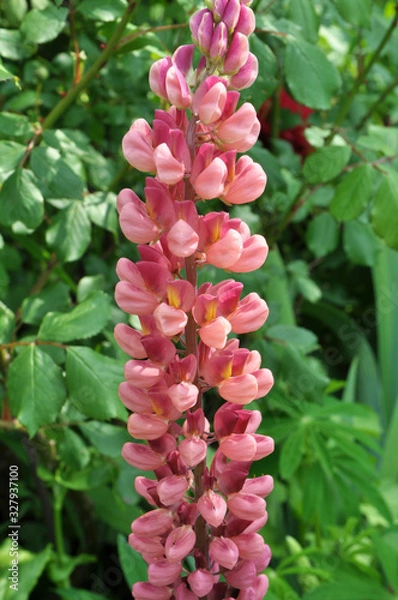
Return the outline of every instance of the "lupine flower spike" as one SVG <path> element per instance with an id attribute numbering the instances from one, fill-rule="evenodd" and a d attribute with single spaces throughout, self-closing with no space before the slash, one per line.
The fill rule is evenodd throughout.
<path id="1" fill-rule="evenodd" d="M 117 265 L 116 301 L 122 310 L 139 318 L 140 330 L 121 323 L 115 327 L 115 340 L 130 357 L 125 366 L 125 380 L 120 386 L 120 399 L 131 412 L 127 430 L 136 441 L 125 443 L 122 453 L 127 462 L 144 471 L 154 471 L 155 478 L 136 477 L 135 489 L 153 508 L 133 522 L 129 543 L 148 562 L 148 581 L 134 584 L 132 592 L 136 600 L 173 600 L 218 599 L 263 600 L 269 583 L 263 572 L 270 560 L 270 550 L 259 533 L 267 519 L 265 498 L 273 488 L 272 476 L 248 478 L 252 462 L 268 456 L 273 450 L 273 439 L 257 433 L 262 414 L 244 406 L 266 395 L 274 383 L 270 370 L 262 367 L 260 353 L 240 347 L 239 340 L 229 334 L 242 334 L 258 330 L 268 317 L 268 307 L 256 292 L 243 296 L 243 285 L 230 278 L 215 285 L 209 282 L 197 287 L 197 270 L 207 264 L 234 273 L 254 271 L 264 263 L 269 248 L 261 235 L 251 235 L 248 226 L 238 218 L 231 218 L 227 211 L 200 213 L 203 201 L 218 198 L 227 206 L 255 201 L 263 192 L 267 181 L 262 167 L 247 156 L 236 156 L 254 146 L 261 128 L 252 104 L 239 102 L 239 90 L 250 86 L 257 76 L 257 59 L 249 50 L 248 38 L 256 24 L 248 0 L 208 0 L 207 7 L 196 12 L 189 23 L 194 44 L 179 47 L 173 56 L 159 60 L 150 69 L 149 82 L 153 93 L 170 104 L 169 110 L 156 110 L 152 124 L 138 118 L 123 139 L 124 156 L 133 167 L 148 174 L 142 200 L 130 189 L 121 190 L 117 203 L 122 231 L 129 240 L 137 244 L 141 260 L 135 263 L 123 257 Z M 204 394 L 210 390 L 221 399 L 212 423 L 206 417 Z M 203 55 L 197 64 L 193 64 L 195 45 Z M 209 461 L 208 447 L 215 449 Z"/>

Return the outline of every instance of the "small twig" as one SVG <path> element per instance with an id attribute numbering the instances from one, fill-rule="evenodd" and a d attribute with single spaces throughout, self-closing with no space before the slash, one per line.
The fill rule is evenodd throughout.
<path id="1" fill-rule="evenodd" d="M 35 131 L 35 132 L 33 136 L 30 141 L 29 141 L 25 152 L 18 166 L 18 168 L 22 168 L 25 164 L 29 158 L 32 151 L 38 142 L 41 136 L 42 132 L 41 128 L 40 128 Z"/>
<path id="2" fill-rule="evenodd" d="M 128 35 L 121 39 L 116 49 L 117 50 L 126 44 L 141 36 L 146 34 L 155 32 L 175 29 L 179 29 L 187 27 L 190 24 L 188 23 L 164 25 L 153 27 L 145 29 L 138 30 L 135 32 Z"/>
<path id="3" fill-rule="evenodd" d="M 381 102 L 383 102 L 387 97 L 394 89 L 398 84 L 398 76 L 396 76 L 392 83 L 388 86 L 371 106 L 361 120 L 355 127 L 355 129 L 360 130 L 365 124 L 368 119 Z"/>
<path id="4" fill-rule="evenodd" d="M 58 342 L 46 341 L 42 341 L 36 339 L 32 341 L 18 341 L 5 343 L 0 345 L 0 351 L 6 349 L 12 349 L 16 347 L 25 346 L 29 346 L 33 344 L 36 345 L 45 345 L 59 347 L 67 350 L 68 346 Z"/>
<path id="5" fill-rule="evenodd" d="M 69 0 L 70 8 L 69 12 L 70 22 L 71 35 L 73 40 L 74 51 L 76 58 L 75 66 L 74 79 L 73 83 L 75 85 L 80 81 L 81 77 L 81 61 L 80 50 L 77 37 L 75 21 L 75 8 L 73 2 L 73 0 Z"/>

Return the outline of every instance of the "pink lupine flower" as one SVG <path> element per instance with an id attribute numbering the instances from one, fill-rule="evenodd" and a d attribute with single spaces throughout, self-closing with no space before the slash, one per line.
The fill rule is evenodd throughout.
<path id="1" fill-rule="evenodd" d="M 247 60 L 245 64 L 235 74 L 230 77 L 230 85 L 233 89 L 240 90 L 245 89 L 251 86 L 257 77 L 258 73 L 258 61 L 256 56 L 250 52 L 249 52 Z"/>
<path id="2" fill-rule="evenodd" d="M 137 518 L 132 524 L 132 532 L 138 535 L 158 536 L 169 532 L 173 525 L 174 518 L 172 512 L 166 509 L 160 508 L 151 511 Z"/>
<path id="3" fill-rule="evenodd" d="M 129 131 L 124 137 L 122 142 L 123 152 L 129 163 L 140 171 L 149 172 L 155 172 L 156 169 L 153 155 L 152 138 L 152 131 L 148 123 L 143 119 L 137 119 L 132 125 Z"/>
<path id="4" fill-rule="evenodd" d="M 196 539 L 196 535 L 191 526 L 187 525 L 183 525 L 174 529 L 168 536 L 165 543 L 165 553 L 169 562 L 179 562 L 185 558 L 190 553 L 194 547 Z"/>
<path id="5" fill-rule="evenodd" d="M 165 587 L 159 587 L 147 582 L 134 583 L 132 591 L 135 600 L 170 600 L 173 592 L 171 588 Z"/>
<path id="6" fill-rule="evenodd" d="M 208 489 L 198 500 L 198 509 L 200 513 L 206 521 L 206 522 L 215 527 L 217 527 L 222 524 L 227 510 L 227 504 L 222 496 Z"/>
<path id="7" fill-rule="evenodd" d="M 171 563 L 167 560 L 161 560 L 148 566 L 148 578 L 150 583 L 157 586 L 161 587 L 170 585 L 174 583 L 179 576 L 181 569 L 181 563 Z"/>
<path id="8" fill-rule="evenodd" d="M 225 574 L 225 578 L 230 585 L 238 589 L 247 589 L 254 583 L 256 575 L 256 567 L 252 561 L 240 560 L 236 567 Z"/>
<path id="9" fill-rule="evenodd" d="M 233 36 L 223 64 L 223 71 L 228 74 L 237 72 L 246 64 L 249 54 L 249 46 L 247 36 L 239 32 L 235 32 Z"/>
<path id="10" fill-rule="evenodd" d="M 193 592 L 200 597 L 206 596 L 212 589 L 215 582 L 217 582 L 218 577 L 211 574 L 208 570 L 204 569 L 198 569 L 188 575 L 188 582 Z"/>
<path id="11" fill-rule="evenodd" d="M 128 443 L 123 446 L 122 456 L 136 468 L 155 471 L 155 479 L 141 475 L 135 478 L 135 490 L 154 508 L 134 521 L 129 541 L 148 564 L 148 582 L 135 583 L 132 593 L 137 600 L 196 600 L 205 596 L 210 600 L 232 600 L 231 586 L 239 590 L 239 600 L 260 600 L 265 595 L 269 580 L 261 574 L 271 555 L 259 532 L 267 520 L 265 500 L 274 485 L 271 476 L 248 479 L 251 464 L 273 452 L 273 439 L 258 433 L 262 413 L 245 409 L 244 405 L 267 394 L 273 383 L 272 373 L 261 365 L 260 353 L 242 348 L 236 338 L 229 339 L 230 334 L 243 334 L 260 329 L 268 315 L 268 306 L 255 292 L 241 298 L 242 284 L 231 279 L 213 285 L 208 282 L 197 289 L 197 268 L 205 264 L 235 272 L 249 272 L 261 267 L 269 251 L 263 236 L 250 234 L 249 226 L 225 212 L 201 214 L 197 202 L 218 198 L 228 205 L 250 203 L 263 193 L 267 179 L 262 167 L 245 155 L 237 159 L 237 153 L 250 149 L 258 138 L 259 124 L 254 108 L 247 102 L 239 106 L 239 91 L 254 82 L 258 69 L 257 59 L 250 53 L 247 37 L 256 27 L 249 0 L 212 0 L 205 9 L 197 11 L 189 21 L 193 40 L 203 55 L 194 67 L 194 44 L 179 47 L 173 55 L 155 62 L 148 75 L 153 93 L 171 104 L 169 110 L 157 110 L 151 127 L 143 118 L 135 121 L 123 139 L 123 151 L 132 167 L 156 175 L 146 179 L 143 200 L 128 188 L 121 191 L 116 202 L 124 235 L 138 246 L 140 260 L 119 259 L 116 270 L 120 280 L 114 294 L 119 307 L 139 318 L 139 330 L 122 323 L 115 327 L 115 339 L 130 358 L 125 364 L 125 380 L 118 389 L 121 400 L 132 413 L 128 419 L 128 432 L 143 443 Z M 217 411 L 212 426 L 204 415 L 202 395 L 212 387 L 225 402 Z M 210 467 L 206 467 L 207 444 L 218 444 Z M 182 561 L 190 555 L 196 568 L 187 575 Z"/>
<path id="12" fill-rule="evenodd" d="M 209 550 L 209 554 L 213 561 L 224 567 L 228 569 L 232 569 L 236 564 L 238 560 L 239 556 L 239 550 L 235 543 L 231 539 L 222 537 L 215 537 L 210 543 Z"/>
<path id="13" fill-rule="evenodd" d="M 122 454 L 123 458 L 133 466 L 142 470 L 155 470 L 161 467 L 164 463 L 163 457 L 159 453 L 155 452 L 148 447 L 141 444 L 137 444 L 128 442 L 123 445 Z"/>

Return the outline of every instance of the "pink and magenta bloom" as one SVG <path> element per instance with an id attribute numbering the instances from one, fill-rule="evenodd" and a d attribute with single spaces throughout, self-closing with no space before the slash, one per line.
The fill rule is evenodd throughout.
<path id="1" fill-rule="evenodd" d="M 135 489 L 152 508 L 133 522 L 129 542 L 148 564 L 147 581 L 134 584 L 132 592 L 135 600 L 171 600 L 220 599 L 263 600 L 269 583 L 264 571 L 270 560 L 270 550 L 259 533 L 267 521 L 266 499 L 274 484 L 271 476 L 249 477 L 252 462 L 266 458 L 275 448 L 271 437 L 258 433 L 262 414 L 245 406 L 264 397 L 274 384 L 270 370 L 262 366 L 259 352 L 242 347 L 237 336 L 257 331 L 268 318 L 268 305 L 255 291 L 244 296 L 242 284 L 229 277 L 219 283 L 197 284 L 197 271 L 209 265 L 233 274 L 254 271 L 263 265 L 269 249 L 263 236 L 251 233 L 247 224 L 227 212 L 203 210 L 204 202 L 218 198 L 227 206 L 251 203 L 263 194 L 267 179 L 262 166 L 243 154 L 256 143 L 261 127 L 252 104 L 240 101 L 240 90 L 250 86 L 258 74 L 257 58 L 249 51 L 248 37 L 255 28 L 254 15 L 247 0 L 208 0 L 206 8 L 196 11 L 190 22 L 193 44 L 179 47 L 173 55 L 153 63 L 148 77 L 152 92 L 170 106 L 167 110 L 156 110 L 152 124 L 137 118 L 122 140 L 124 156 L 135 169 L 148 173 L 142 198 L 129 188 L 120 191 L 117 201 L 121 229 L 128 240 L 138 245 L 139 261 L 120 258 L 116 268 L 119 279 L 114 297 L 121 310 L 139 319 L 138 329 L 122 322 L 115 327 L 115 340 L 129 357 L 118 395 L 131 413 L 126 427 L 134 440 L 125 444 L 121 453 L 127 462 L 138 469 L 155 473 L 150 478 L 140 474 L 135 480 Z M 218 406 L 211 424 L 206 416 L 205 393 Z M 195 45 L 203 55 L 195 64 Z"/>

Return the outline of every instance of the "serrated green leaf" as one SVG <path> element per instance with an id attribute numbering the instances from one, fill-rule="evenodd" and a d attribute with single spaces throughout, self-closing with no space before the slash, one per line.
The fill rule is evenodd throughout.
<path id="1" fill-rule="evenodd" d="M 304 428 L 299 427 L 292 433 L 287 438 L 282 447 L 279 464 L 280 474 L 283 479 L 290 479 L 296 471 L 300 464 L 304 455 L 305 449 L 305 437 L 306 437 Z"/>
<path id="2" fill-rule="evenodd" d="M 126 8 L 126 2 L 123 0 L 83 0 L 78 6 L 78 10 L 87 18 L 107 22 L 112 22 L 123 14 Z"/>
<path id="3" fill-rule="evenodd" d="M 330 205 L 330 211 L 335 218 L 342 221 L 346 221 L 354 219 L 360 215 L 366 207 L 370 200 L 372 195 L 373 175 L 374 172 L 371 166 L 367 164 L 363 164 L 344 175 L 342 180 L 337 187 L 334 196 Z"/>
<path id="4" fill-rule="evenodd" d="M 354 264 L 358 264 L 364 266 L 373 266 L 375 262 L 375 256 L 381 245 L 380 239 L 376 236 L 368 223 L 364 223 L 357 221 L 353 221 L 345 223 L 343 233 L 343 247 L 348 257 Z"/>
<path id="5" fill-rule="evenodd" d="M 43 146 L 40 146 L 32 151 L 30 164 L 33 171 L 40 182 L 40 186 L 45 198 L 68 199 L 77 200 L 82 198 L 84 186 L 82 181 L 65 161 L 61 157 L 60 153 L 57 149 Z"/>
<path id="6" fill-rule="evenodd" d="M 374 533 L 373 538 L 376 553 L 388 581 L 392 589 L 398 592 L 398 526 L 396 525 L 380 533 Z"/>
<path id="7" fill-rule="evenodd" d="M 389 172 L 383 179 L 375 196 L 371 214 L 372 225 L 375 232 L 379 237 L 383 239 L 388 246 L 398 251 L 398 175 L 394 172 Z"/>
<path id="8" fill-rule="evenodd" d="M 323 183 L 331 180 L 341 173 L 342 169 L 347 165 L 351 155 L 351 149 L 347 146 L 328 146 L 318 149 L 307 157 L 303 167 L 303 174 L 307 181 L 311 184 Z"/>
<path id="9" fill-rule="evenodd" d="M 121 427 L 114 425 L 97 421 L 91 421 L 80 424 L 80 429 L 84 435 L 88 438 L 93 446 L 103 454 L 114 458 L 121 456 L 121 448 L 125 442 L 131 441 L 131 437 L 128 433 L 125 427 Z"/>
<path id="10" fill-rule="evenodd" d="M 123 378 L 123 364 L 113 359 L 96 352 L 90 348 L 74 346 L 67 349 L 66 372 L 66 379 L 71 401 L 77 409 L 87 416 L 97 419 L 125 418 L 126 411 L 118 397 L 118 387 Z"/>
<path id="11" fill-rule="evenodd" d="M 4 8 L 6 16 L 8 21 L 12 27 L 18 27 L 25 13 L 27 12 L 28 8 L 27 0 L 14 0 L 11 2 L 6 2 Z"/>
<path id="12" fill-rule="evenodd" d="M 22 304 L 22 311 L 21 318 L 24 323 L 38 325 L 49 311 L 66 311 L 70 306 L 69 288 L 62 282 L 56 282 L 49 285 L 39 293 L 26 297 Z"/>
<path id="13" fill-rule="evenodd" d="M 2 344 L 7 343 L 11 341 L 12 336 L 16 323 L 14 312 L 9 309 L 3 302 L 0 302 L 0 343 Z"/>
<path id="14" fill-rule="evenodd" d="M 44 200 L 34 175 L 31 171 L 19 167 L 4 183 L 0 191 L 0 222 L 5 225 L 14 226 L 20 221 L 28 230 L 33 230 L 38 227 L 42 220 L 44 215 Z"/>
<path id="15" fill-rule="evenodd" d="M 325 256 L 335 250 L 338 244 L 339 238 L 339 228 L 337 223 L 333 217 L 328 213 L 325 212 L 315 217 L 309 224 L 306 235 L 306 242 L 308 247 L 317 258 Z"/>
<path id="16" fill-rule="evenodd" d="M 316 43 L 318 37 L 319 19 L 315 11 L 314 6 L 311 0 L 291 0 L 289 4 L 289 10 L 290 18 L 302 28 L 303 32 L 303 37 L 311 43 Z"/>
<path id="17" fill-rule="evenodd" d="M 137 582 L 142 581 L 146 581 L 147 575 L 148 565 L 140 554 L 130 546 L 125 536 L 118 533 L 117 540 L 118 555 L 126 581 L 130 589 Z"/>
<path id="18" fill-rule="evenodd" d="M 285 63 L 285 71 L 287 83 L 290 91 L 295 99 L 300 103 L 311 108 L 321 110 L 330 108 L 332 99 L 334 95 L 338 90 L 341 84 L 340 76 L 334 65 L 330 62 L 319 48 L 302 40 L 292 40 L 288 40 L 290 41 L 286 50 Z"/>
<path id="19" fill-rule="evenodd" d="M 19 356 L 11 362 L 7 380 L 10 406 L 12 412 L 28 430 L 30 436 L 33 437 L 40 427 L 47 425 L 55 421 L 66 398 L 66 391 L 61 370 L 47 354 L 33 343 L 21 352 Z"/>
<path id="20" fill-rule="evenodd" d="M 94 292 L 83 302 L 68 313 L 62 313 L 50 312 L 44 318 L 38 334 L 38 339 L 61 342 L 67 342 L 78 339 L 85 339 L 93 336 L 97 334 L 105 327 L 110 315 L 110 297 L 106 294 L 102 292 Z"/>
<path id="21" fill-rule="evenodd" d="M 58 8 L 49 4 L 44 10 L 40 10 L 34 9 L 25 14 L 20 27 L 20 31 L 28 41 L 39 44 L 51 41 L 57 37 L 64 27 L 68 13 L 68 8 Z"/>
<path id="22" fill-rule="evenodd" d="M 84 207 L 81 202 L 75 201 L 67 208 L 60 211 L 53 220 L 51 225 L 46 232 L 46 242 L 54 251 L 62 262 L 72 262 L 79 259 L 83 255 L 91 241 L 91 225 Z"/>
<path id="23" fill-rule="evenodd" d="M 84 199 L 84 203 L 87 209 L 88 216 L 93 223 L 115 234 L 118 229 L 118 223 L 116 207 L 116 195 L 111 192 L 97 192 L 92 194 L 88 194 Z"/>

